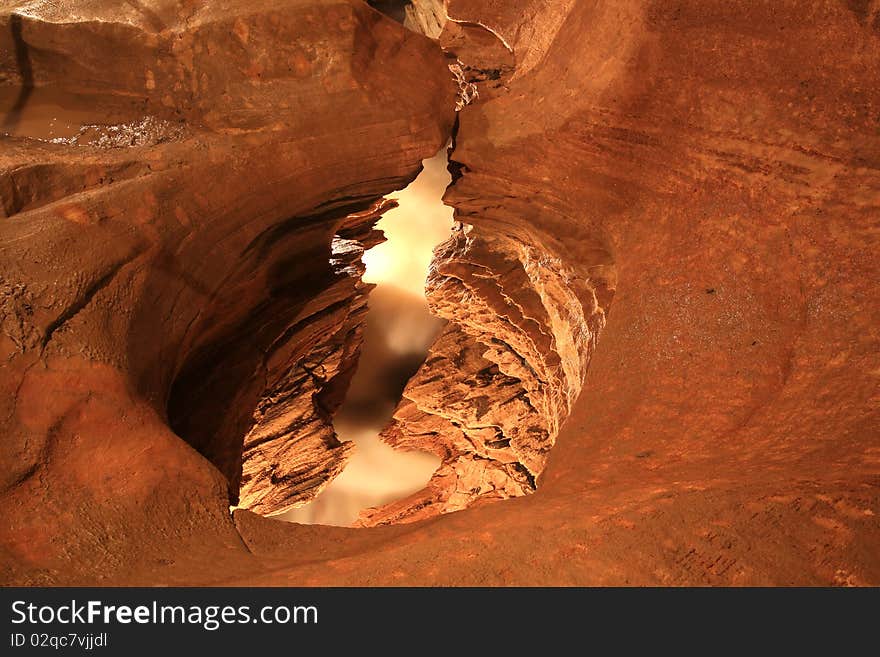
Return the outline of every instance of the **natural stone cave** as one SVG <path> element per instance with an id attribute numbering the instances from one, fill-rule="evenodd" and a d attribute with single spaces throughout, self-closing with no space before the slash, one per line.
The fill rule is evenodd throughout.
<path id="1" fill-rule="evenodd" d="M 360 279 L 372 285 L 357 368 L 343 402 L 331 420 L 340 440 L 351 440 L 356 448 L 343 470 L 314 500 L 279 517 L 294 522 L 350 526 L 357 523 L 362 511 L 389 503 L 423 489 L 440 464 L 439 456 L 422 451 L 403 452 L 392 448 L 379 438 L 381 431 L 391 421 L 395 408 L 401 400 L 405 385 L 425 360 L 429 348 L 443 327 L 444 321 L 430 313 L 424 293 L 425 282 L 435 246 L 448 238 L 452 227 L 452 208 L 444 205 L 441 198 L 450 180 L 447 170 L 447 150 L 445 146 L 438 154 L 425 162 L 423 170 L 407 188 L 390 196 L 399 206 L 387 211 L 376 225 L 384 234 L 386 241 L 370 249 L 362 257 L 366 269 Z"/>
<path id="2" fill-rule="evenodd" d="M 0 581 L 6 585 L 880 585 L 880 305 L 876 289 L 880 274 L 880 5 L 839 0 L 517 0 L 430 0 L 82 1 L 4 0 L 0 3 L 0 504 Z M 370 276 L 386 223 L 428 233 L 402 197 L 426 176 L 440 176 L 453 228 L 419 273 L 394 272 L 386 278 L 425 295 L 405 297 Z M 359 449 L 345 424 L 364 416 L 389 449 L 430 453 L 423 473 L 413 460 L 384 484 L 385 496 L 361 500 L 334 518 L 315 511 L 342 485 Z M 411 343 L 394 366 L 379 336 L 395 328 Z M 380 466 L 367 464 L 358 476 L 378 482 Z"/>

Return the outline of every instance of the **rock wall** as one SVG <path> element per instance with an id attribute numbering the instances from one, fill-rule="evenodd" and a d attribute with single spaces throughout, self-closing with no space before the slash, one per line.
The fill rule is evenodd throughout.
<path id="1" fill-rule="evenodd" d="M 361 251 L 379 238 L 371 226 L 388 204 L 381 197 L 414 179 L 422 160 L 439 150 L 451 131 L 456 91 L 442 54 L 427 38 L 413 34 L 359 1 L 212 3 L 5 3 L 0 14 L 0 80 L 6 85 L 3 98 L 23 98 L 5 117 L 0 169 L 5 217 L 0 228 L 0 283 L 2 291 L 2 468 L 4 581 L 70 581 L 82 570 L 111 579 L 142 555 L 147 562 L 191 542 L 247 554 L 229 518 L 229 505 L 239 503 L 272 514 L 315 494 L 344 464 L 347 449 L 336 441 L 328 418 L 343 394 L 356 356 L 367 288 L 359 283 Z M 87 119 L 71 135 L 53 139 L 33 132 L 45 105 Z"/>
<path id="2" fill-rule="evenodd" d="M 502 225 L 482 224 L 479 229 L 462 223 L 451 239 L 437 248 L 426 291 L 432 311 L 450 322 L 431 349 L 426 362 L 410 382 L 391 425 L 383 433 L 383 438 L 395 447 L 433 451 L 445 460 L 425 490 L 407 499 L 364 514 L 364 524 L 412 521 L 464 508 L 477 501 L 509 498 L 533 492 L 559 431 L 579 395 L 614 292 L 614 269 L 599 246 L 579 262 L 564 263 L 551 249 L 552 240 L 541 240 L 529 231 L 505 229 Z M 482 207 L 472 209 L 474 216 L 481 215 Z M 458 206 L 458 217 L 464 216 L 463 206 Z"/>
<path id="3" fill-rule="evenodd" d="M 238 7 L 150 1 L 148 11 L 79 2 L 75 21 L 62 4 L 6 3 L 0 21 L 2 72 L 14 108 L 56 79 L 61 91 L 94 97 L 118 127 L 154 117 L 156 129 L 126 148 L 4 137 L 0 157 L 3 360 L 3 580 L 17 583 L 458 584 L 877 584 L 880 580 L 877 240 L 880 209 L 880 13 L 875 3 L 843 0 L 574 0 L 570 2 L 451 0 L 438 42 L 411 33 L 361 3 L 306 0 Z M 455 180 L 447 195 L 462 226 L 437 257 L 430 284 L 433 308 L 455 320 L 409 387 L 387 438 L 402 445 L 433 445 L 445 464 L 423 496 L 369 514 L 362 529 L 291 526 L 241 509 L 229 515 L 230 486 L 255 414 L 263 425 L 248 437 L 246 501 L 268 514 L 319 488 L 344 457 L 321 424 L 345 380 L 363 291 L 345 270 L 353 265 L 330 244 L 371 239 L 339 233 L 390 189 L 403 185 L 450 134 L 456 89 L 446 67 L 455 60 L 480 95 L 460 112 L 452 156 Z M 295 461 L 276 458 L 293 437 L 305 441 Z M 298 321 L 276 363 L 263 357 Z M 309 353 L 332 366 L 314 376 Z M 286 394 L 301 379 L 307 399 Z M 324 341 L 305 338 L 322 325 Z M 315 430 L 286 431 L 298 421 Z"/>

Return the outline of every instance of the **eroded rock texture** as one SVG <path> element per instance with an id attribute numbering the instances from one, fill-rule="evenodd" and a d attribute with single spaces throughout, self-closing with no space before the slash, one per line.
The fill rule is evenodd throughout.
<path id="1" fill-rule="evenodd" d="M 433 346 L 424 365 L 408 385 L 392 425 L 383 432 L 384 439 L 396 447 L 434 451 L 445 460 L 425 491 L 364 516 L 365 524 L 409 521 L 464 508 L 477 500 L 509 498 L 533 492 L 556 437 L 579 394 L 614 292 L 614 272 L 607 254 L 598 247 L 592 253 L 584 242 L 581 262 L 567 264 L 547 248 L 553 238 L 539 239 L 527 230 L 513 230 L 502 225 L 482 225 L 480 232 L 463 223 L 450 240 L 437 248 L 426 290 L 432 312 L 450 321 L 445 331 Z M 468 215 L 463 203 L 457 210 L 460 218 Z M 484 208 L 473 207 L 474 217 Z"/>
<path id="2" fill-rule="evenodd" d="M 355 362 L 367 289 L 360 282 L 360 253 L 378 239 L 371 226 L 388 203 L 381 197 L 415 177 L 421 160 L 436 152 L 451 131 L 456 91 L 443 54 L 426 38 L 409 32 L 359 1 L 332 0 L 247 3 L 188 2 L 110 3 L 5 2 L 0 13 L 2 96 L 15 102 L 5 117 L 0 172 L 5 216 L 0 231 L 0 277 L 2 284 L 4 579 L 36 581 L 62 579 L 78 558 L 111 575 L 144 548 L 148 562 L 168 538 L 199 542 L 218 535 L 240 546 L 227 516 L 230 502 L 273 514 L 313 495 L 343 466 L 348 448 L 336 440 L 328 416 L 339 403 Z M 44 105 L 83 125 L 58 138 L 39 133 Z"/>
<path id="3" fill-rule="evenodd" d="M 315 497 L 344 467 L 353 445 L 338 441 L 332 423 L 332 416 L 341 403 L 357 363 L 367 306 L 367 294 L 372 286 L 360 282 L 364 269 L 361 259 L 365 249 L 381 242 L 381 233 L 372 228 L 382 212 L 395 206 L 396 202 L 382 199 L 367 211 L 349 214 L 332 239 L 330 264 L 335 276 L 331 286 L 321 291 L 295 318 L 289 327 L 268 350 L 265 358 L 266 382 L 254 415 L 253 425 L 243 440 L 242 471 L 238 505 L 262 514 L 277 514 Z"/>
<path id="4" fill-rule="evenodd" d="M 3 580 L 18 583 L 483 584 L 880 584 L 880 450 L 878 388 L 880 153 L 880 13 L 875 3 L 844 0 L 522 0 L 449 0 L 436 42 L 413 34 L 359 2 L 169 3 L 153 0 L 122 8 L 101 3 L 3 3 L 1 69 L 12 108 L 39 97 L 41 89 L 96 97 L 104 117 L 80 125 L 138 126 L 148 116 L 157 132 L 123 148 L 115 137 L 129 128 L 88 130 L 68 143 L 4 136 L 0 155 L 3 391 Z M 330 476 L 343 456 L 322 426 L 348 370 L 362 296 L 344 253 L 370 238 L 341 228 L 415 173 L 417 162 L 441 146 L 449 131 L 455 90 L 446 67 L 458 60 L 462 79 L 480 94 L 461 110 L 452 157 L 456 180 L 446 195 L 463 227 L 441 251 L 431 278 L 431 304 L 454 321 L 410 386 L 387 437 L 402 444 L 434 445 L 445 464 L 424 496 L 372 513 L 366 524 L 423 518 L 426 498 L 442 510 L 537 488 L 535 493 L 410 523 L 355 529 L 288 525 L 227 505 L 255 408 L 265 432 L 249 437 L 248 477 L 278 476 L 287 491 L 244 482 L 253 503 L 280 509 Z M 304 440 L 316 473 L 276 458 L 293 438 Z M 308 386 L 309 401 L 286 394 L 297 380 Z"/>

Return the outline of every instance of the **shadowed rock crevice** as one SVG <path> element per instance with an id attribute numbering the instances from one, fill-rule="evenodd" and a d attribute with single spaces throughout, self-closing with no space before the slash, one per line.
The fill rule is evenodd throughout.
<path id="1" fill-rule="evenodd" d="M 16 63 L 20 80 L 20 89 L 12 107 L 8 109 L 0 126 L 0 130 L 9 131 L 13 130 L 19 122 L 22 113 L 34 88 L 34 80 L 28 47 L 23 37 L 22 16 L 14 14 L 9 17 L 9 27 L 14 49 Z"/>
<path id="2" fill-rule="evenodd" d="M 371 228 L 389 202 L 348 203 L 313 215 L 290 219 L 258 237 L 244 251 L 245 256 L 190 330 L 207 342 L 193 344 L 175 379 L 168 402 L 168 416 L 171 427 L 219 468 L 230 481 L 231 502 L 264 513 L 281 513 L 292 504 L 315 495 L 343 466 L 347 449 L 336 440 L 329 418 L 334 409 L 358 351 L 367 286 L 360 284 L 360 255 L 376 238 Z M 241 303 L 237 292 L 246 281 L 260 279 L 263 293 L 255 307 L 234 309 L 240 321 L 220 331 L 226 309 Z M 331 249 L 316 247 L 323 241 Z M 316 261 L 327 265 L 316 268 Z"/>
<path id="3" fill-rule="evenodd" d="M 380 11 L 398 22 L 403 23 L 410 3 L 408 0 L 368 0 L 369 5 Z"/>

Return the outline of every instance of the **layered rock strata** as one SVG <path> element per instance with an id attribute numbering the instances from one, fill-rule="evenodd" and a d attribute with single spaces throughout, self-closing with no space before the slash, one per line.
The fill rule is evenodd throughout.
<path id="1" fill-rule="evenodd" d="M 342 402 L 355 368 L 361 344 L 369 290 L 374 286 L 360 282 L 365 268 L 361 260 L 364 250 L 382 242 L 381 232 L 372 228 L 382 213 L 395 206 L 397 202 L 381 199 L 366 211 L 349 214 L 332 239 L 330 263 L 334 276 L 327 288 L 313 291 L 316 295 L 293 320 L 289 328 L 266 352 L 264 391 L 253 415 L 253 425 L 243 440 L 242 467 L 238 505 L 265 515 L 278 514 L 314 498 L 344 467 L 354 445 L 340 442 L 333 428 L 332 416 Z"/>
<path id="2" fill-rule="evenodd" d="M 546 247 L 552 240 L 539 241 L 527 231 L 506 232 L 504 226 L 484 221 L 477 232 L 470 224 L 460 224 L 451 239 L 437 248 L 426 288 L 431 310 L 450 323 L 431 349 L 427 360 L 405 389 L 404 399 L 382 437 L 395 447 L 433 451 L 443 458 L 443 463 L 425 490 L 405 500 L 365 514 L 362 521 L 367 524 L 409 521 L 464 508 L 478 500 L 503 499 L 533 492 L 556 437 L 579 394 L 613 295 L 615 269 L 599 246 L 578 264 L 566 263 Z M 459 206 L 459 219 L 467 213 Z"/>
<path id="3" fill-rule="evenodd" d="M 293 291 L 333 289 L 332 240 L 342 222 L 413 176 L 418 162 L 445 143 L 454 96 L 439 47 L 355 2 L 262 3 L 245 9 L 149 0 L 149 11 L 78 2 L 81 19 L 63 13 L 64 3 L 5 3 L 0 14 L 0 57 L 10 108 L 24 108 L 0 152 L 2 302 L 2 578 L 5 583 L 351 585 L 634 585 L 863 585 L 880 583 L 880 463 L 878 385 L 877 218 L 880 214 L 880 25 L 876 3 L 841 0 L 627 0 L 574 2 L 450 0 L 447 15 L 475 26 L 461 28 L 458 52 L 481 94 L 460 112 L 455 144 L 456 180 L 446 197 L 469 227 L 444 251 L 457 269 L 433 275 L 438 290 L 473 288 L 479 299 L 440 343 L 443 359 L 502 383 L 513 365 L 480 341 L 480 326 L 489 322 L 523 338 L 522 350 L 543 333 L 513 314 L 481 317 L 493 288 L 511 296 L 510 308 L 534 309 L 500 269 L 485 281 L 464 270 L 480 254 L 495 265 L 523 263 L 504 241 L 538 247 L 585 281 L 592 266 L 604 266 L 614 299 L 579 395 L 561 426 L 534 493 L 412 523 L 353 529 L 289 525 L 240 509 L 228 514 L 230 470 L 265 389 L 258 384 L 238 397 L 191 389 L 192 404 L 169 391 L 212 347 L 224 364 L 192 381 L 250 382 L 264 351 L 315 298 L 283 301 Z M 137 124 L 144 115 L 184 127 L 186 134 L 147 146 L 95 149 L 24 138 L 29 103 L 48 80 L 99 95 L 106 120 L 84 119 L 80 125 Z M 510 426 L 509 448 L 484 436 L 462 388 L 458 424 L 436 416 L 443 443 L 531 464 L 532 444 Z M 210 421 L 208 400 L 240 419 L 242 429 L 176 435 L 168 416 L 185 423 L 187 407 Z M 583 316 L 603 304 L 600 284 L 574 288 Z M 570 368 L 542 398 L 550 408 L 565 408 Z M 255 356 L 236 351 L 255 337 Z M 333 218 L 300 223 L 329 209 Z M 179 436 L 214 455 L 208 460 Z M 458 368 L 442 371 L 458 386 Z M 167 414 L 169 395 L 182 411 Z"/>
<path id="4" fill-rule="evenodd" d="M 264 513 L 276 513 L 314 494 L 343 466 L 347 449 L 333 435 L 329 415 L 338 404 L 355 361 L 367 289 L 360 282 L 359 254 L 378 239 L 371 226 L 388 204 L 381 197 L 406 185 L 449 137 L 457 91 L 437 46 L 355 0 L 278 1 L 243 4 L 157 1 L 146 3 L 77 3 L 76 10 L 50 2 L 6 2 L 0 11 L 0 97 L 8 101 L 0 159 L 3 220 L 0 230 L 2 420 L 3 555 L 6 581 L 52 581 L 87 561 L 110 576 L 139 554 L 148 561 L 172 542 L 219 539 L 242 549 L 229 518 L 229 504 L 244 504 Z"/>

